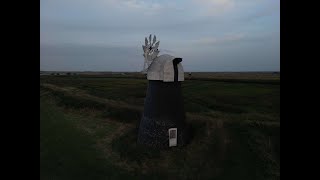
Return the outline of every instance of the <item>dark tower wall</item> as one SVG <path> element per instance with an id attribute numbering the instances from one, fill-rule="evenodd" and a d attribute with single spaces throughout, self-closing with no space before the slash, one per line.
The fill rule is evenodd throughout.
<path id="1" fill-rule="evenodd" d="M 166 82 L 155 80 L 149 80 L 145 102 L 144 107 L 144 111 L 139 127 L 138 139 L 138 143 L 143 144 L 150 146 L 157 147 L 169 147 L 169 138 L 168 129 L 173 128 L 177 128 L 177 145 L 181 146 L 186 144 L 189 138 L 189 131 L 185 122 L 185 114 L 182 95 L 181 88 L 181 82 L 178 82 L 177 64 L 181 62 L 181 58 L 177 58 L 173 60 L 175 76 L 173 82 Z"/>

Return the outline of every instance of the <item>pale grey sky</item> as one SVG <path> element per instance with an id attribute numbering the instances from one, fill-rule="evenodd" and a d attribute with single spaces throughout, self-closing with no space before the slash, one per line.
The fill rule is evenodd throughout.
<path id="1" fill-rule="evenodd" d="M 280 71 L 280 0 L 274 0 L 158 0 L 40 0 L 40 70 L 73 71 L 141 71 L 143 66 L 142 46 L 144 38 L 150 34 L 155 34 L 160 42 L 160 55 L 165 53 L 181 57 L 185 71 Z"/>

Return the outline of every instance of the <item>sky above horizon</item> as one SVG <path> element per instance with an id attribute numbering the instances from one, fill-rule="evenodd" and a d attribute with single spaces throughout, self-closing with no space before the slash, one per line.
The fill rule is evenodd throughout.
<path id="1" fill-rule="evenodd" d="M 160 54 L 168 54 L 183 58 L 182 64 L 185 71 L 280 71 L 280 0 L 274 0 L 158 0 L 40 0 L 40 70 L 45 71 L 141 71 L 143 67 L 142 45 L 144 44 L 144 38 L 154 33 L 160 41 Z"/>

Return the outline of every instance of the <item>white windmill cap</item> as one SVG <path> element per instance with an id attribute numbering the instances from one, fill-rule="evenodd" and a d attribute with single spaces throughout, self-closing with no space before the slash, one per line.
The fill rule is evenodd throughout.
<path id="1" fill-rule="evenodd" d="M 182 58 L 169 55 L 170 54 L 163 54 L 154 59 L 154 60 L 151 64 L 148 69 L 147 75 L 147 79 L 150 80 L 160 80 L 166 82 L 174 82 L 174 71 L 173 60 L 178 58 L 181 59 L 183 59 Z M 177 64 L 178 72 L 178 81 L 184 81 L 184 72 L 181 63 L 179 63 Z"/>

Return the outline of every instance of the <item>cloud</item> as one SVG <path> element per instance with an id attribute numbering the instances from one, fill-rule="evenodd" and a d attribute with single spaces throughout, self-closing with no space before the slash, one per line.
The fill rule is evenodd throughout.
<path id="1" fill-rule="evenodd" d="M 274 1 L 262 1 L 259 7 L 260 8 L 252 8 L 255 9 L 254 11 L 236 18 L 236 20 L 248 22 L 252 23 L 252 21 L 259 19 L 268 17 L 276 15 L 273 17 L 279 20 L 280 10 L 280 1 L 276 1 L 272 0 Z"/>
<path id="2" fill-rule="evenodd" d="M 234 0 L 193 0 L 193 3 L 200 7 L 199 15 L 204 16 L 219 16 L 231 11 L 235 6 L 235 4 Z"/>
<path id="3" fill-rule="evenodd" d="M 41 60 L 40 69 L 49 71 L 50 70 L 57 70 L 70 71 L 74 70 L 87 71 L 141 71 L 143 64 L 143 60 L 142 51 L 137 47 L 111 46 L 86 45 L 72 44 L 62 44 L 56 45 L 40 44 L 40 56 Z"/>
<path id="4" fill-rule="evenodd" d="M 153 34 L 157 35 L 157 39 L 161 41 L 160 46 L 161 52 L 183 57 L 186 67 L 201 69 L 202 68 L 211 69 L 223 68 L 227 61 L 234 62 L 243 68 L 252 69 L 251 63 L 262 67 L 264 61 L 272 62 L 277 66 L 279 52 L 277 48 L 280 43 L 279 36 L 280 25 L 279 10 L 279 0 L 198 0 L 179 0 L 175 1 L 167 0 L 59 0 L 41 0 L 40 22 L 41 66 L 47 69 L 66 69 L 115 70 L 131 70 L 130 62 L 136 70 L 140 70 L 140 60 L 142 66 L 142 50 L 141 46 L 144 42 L 144 37 Z M 215 61 L 207 64 L 207 60 L 211 58 Z M 42 46 L 50 44 L 55 47 Z M 259 51 L 266 53 L 254 54 Z M 194 60 L 192 65 L 187 63 Z M 238 57 L 243 57 L 240 61 Z"/>
<path id="5" fill-rule="evenodd" d="M 199 40 L 195 40 L 195 43 L 201 45 L 217 45 L 225 43 L 238 41 L 242 40 L 247 37 L 242 33 L 238 33 L 236 34 L 228 34 L 221 37 L 212 37 L 200 38 Z"/>
<path id="6" fill-rule="evenodd" d="M 132 14 L 139 14 L 143 16 L 139 16 L 142 18 L 146 16 L 152 16 L 160 14 L 164 12 L 169 12 L 173 10 L 179 10 L 179 7 L 176 6 L 175 3 L 170 2 L 158 2 L 146 0 L 108 0 L 104 2 L 105 4 L 112 8 L 116 8 L 122 12 L 124 12 Z"/>
<path id="7" fill-rule="evenodd" d="M 234 1 L 232 0 L 194 0 L 200 4 L 207 6 L 207 5 L 214 6 L 221 8 L 225 8 L 230 7 L 234 5 Z"/>
<path id="8" fill-rule="evenodd" d="M 163 7 L 164 6 L 159 4 L 159 3 L 147 1 L 137 0 L 125 0 L 120 2 L 122 3 L 122 4 L 128 8 L 131 8 L 141 10 L 149 10 L 154 11 L 159 9 Z"/>

